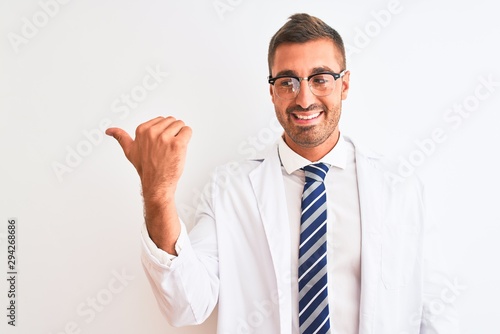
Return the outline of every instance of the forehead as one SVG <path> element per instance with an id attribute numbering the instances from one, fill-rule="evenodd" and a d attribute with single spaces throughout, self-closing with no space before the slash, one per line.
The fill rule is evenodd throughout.
<path id="1" fill-rule="evenodd" d="M 272 75 L 275 76 L 282 72 L 294 73 L 299 76 L 307 76 L 316 68 L 328 68 L 334 72 L 338 73 L 342 70 L 341 65 L 341 61 L 342 57 L 340 53 L 332 40 L 326 39 L 319 39 L 302 43 L 285 43 L 278 46 L 276 50 L 272 67 Z"/>

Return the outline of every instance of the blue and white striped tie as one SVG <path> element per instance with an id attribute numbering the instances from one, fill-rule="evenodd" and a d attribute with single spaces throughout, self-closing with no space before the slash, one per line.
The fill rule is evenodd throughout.
<path id="1" fill-rule="evenodd" d="M 305 183 L 302 198 L 301 230 L 300 235 L 298 280 L 299 288 L 299 325 L 301 334 L 316 334 L 330 333 L 330 319 L 328 303 L 327 274 L 327 242 L 326 238 L 327 226 L 326 191 L 323 181 L 329 169 L 329 165 L 322 163 L 317 163 L 303 167 L 305 174 Z"/>

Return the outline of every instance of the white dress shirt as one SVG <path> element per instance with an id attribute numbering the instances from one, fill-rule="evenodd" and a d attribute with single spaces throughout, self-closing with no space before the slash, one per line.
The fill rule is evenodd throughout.
<path id="1" fill-rule="evenodd" d="M 351 334 L 358 333 L 360 294 L 361 252 L 361 229 L 359 203 L 354 146 L 340 136 L 336 146 L 324 157 L 318 162 L 329 163 L 331 167 L 324 181 L 327 193 L 327 252 L 328 274 L 328 294 L 330 313 L 330 322 L 334 334 Z M 301 168 L 312 163 L 296 153 L 287 146 L 282 138 L 279 143 L 279 154 L 283 166 L 282 171 L 285 183 L 285 189 L 290 220 L 292 255 L 292 292 L 294 317 L 292 326 L 294 333 L 299 333 L 298 314 L 298 286 L 297 282 L 298 268 L 298 254 L 300 234 L 301 198 L 305 181 L 305 174 Z"/>
<path id="2" fill-rule="evenodd" d="M 360 293 L 361 255 L 361 227 L 354 147 L 340 136 L 337 145 L 324 157 L 319 162 L 329 163 L 331 167 L 325 179 L 325 185 L 327 192 L 327 237 L 328 287 L 331 324 L 334 334 L 351 334 L 358 333 Z M 291 240 L 292 275 L 290 281 L 290 287 L 292 291 L 293 305 L 292 327 L 293 333 L 299 333 L 298 314 L 298 253 L 300 233 L 301 200 L 305 179 L 304 173 L 301 168 L 312 163 L 296 153 L 287 146 L 283 139 L 279 141 L 279 150 L 285 187 L 286 198 L 290 220 Z M 163 264 L 169 265 L 176 257 L 169 254 L 158 248 L 149 237 L 145 223 L 142 230 L 144 243 L 151 253 L 155 257 Z M 182 249 L 182 245 L 186 242 L 187 233 L 183 223 L 181 233 L 175 247 L 178 254 Z"/>

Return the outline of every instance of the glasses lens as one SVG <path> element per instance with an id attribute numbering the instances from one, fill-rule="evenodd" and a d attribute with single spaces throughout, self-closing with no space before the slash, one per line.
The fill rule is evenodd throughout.
<path id="1" fill-rule="evenodd" d="M 319 74 L 309 77 L 309 85 L 311 90 L 314 95 L 319 96 L 325 96 L 330 95 L 334 88 L 335 82 L 333 75 L 329 74 Z"/>
<path id="2" fill-rule="evenodd" d="M 300 86 L 299 82 L 297 79 L 290 77 L 284 77 L 276 80 L 274 85 L 277 95 L 282 98 L 287 99 L 294 99 L 297 94 L 299 90 Z"/>

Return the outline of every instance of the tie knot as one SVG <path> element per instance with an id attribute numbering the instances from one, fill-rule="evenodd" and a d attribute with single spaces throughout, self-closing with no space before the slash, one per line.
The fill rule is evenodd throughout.
<path id="1" fill-rule="evenodd" d="M 317 163 L 309 165 L 308 165 L 302 168 L 305 172 L 305 181 L 308 182 L 323 182 L 330 167 L 330 165 L 329 164 L 321 163 Z"/>

